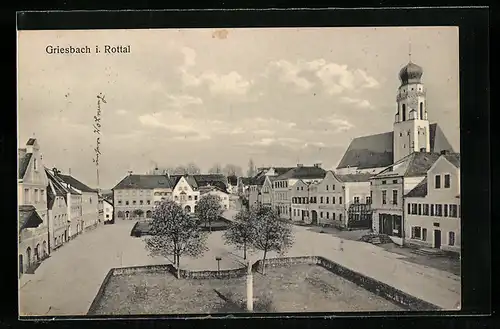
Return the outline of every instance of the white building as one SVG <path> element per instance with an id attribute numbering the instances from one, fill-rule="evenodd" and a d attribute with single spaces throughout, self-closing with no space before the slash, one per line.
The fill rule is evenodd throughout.
<path id="1" fill-rule="evenodd" d="M 71 224 L 70 218 L 71 214 L 68 210 L 68 194 L 69 192 L 63 185 L 57 177 L 58 172 L 56 168 L 52 169 L 45 169 L 49 184 L 47 188 L 49 225 L 49 247 L 51 251 L 61 246 L 69 240 L 70 222 Z"/>
<path id="2" fill-rule="evenodd" d="M 405 208 L 406 212 L 404 222 L 405 244 L 440 249 L 453 252 L 460 253 L 461 240 L 460 199 L 460 154 L 442 154 L 427 172 L 427 177 L 423 180 L 405 196 Z"/>
<path id="3" fill-rule="evenodd" d="M 28 272 L 49 255 L 48 237 L 49 238 L 47 199 L 47 193 L 48 181 L 43 163 L 43 158 L 37 140 L 31 137 L 26 144 L 26 148 L 22 148 L 18 150 L 18 226 L 18 248 L 19 274 Z"/>
<path id="4" fill-rule="evenodd" d="M 104 198 L 103 199 L 103 203 L 104 221 L 106 222 L 113 221 L 113 212 L 114 214 L 113 206 L 112 202 Z"/>
<path id="5" fill-rule="evenodd" d="M 199 188 L 201 198 L 205 195 L 214 195 L 219 197 L 221 201 L 221 203 L 222 209 L 227 210 L 229 209 L 230 201 L 230 194 L 225 191 L 224 191 L 217 187 L 213 186 L 205 186 Z"/>

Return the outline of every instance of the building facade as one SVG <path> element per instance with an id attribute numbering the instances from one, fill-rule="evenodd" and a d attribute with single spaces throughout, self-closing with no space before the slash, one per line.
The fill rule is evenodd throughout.
<path id="1" fill-rule="evenodd" d="M 209 186 L 205 187 L 201 187 L 200 190 L 200 198 L 201 198 L 206 195 L 214 195 L 219 197 L 220 198 L 221 206 L 223 210 L 228 210 L 230 207 L 230 194 L 226 191 L 221 190 L 217 187 L 212 186 Z"/>
<path id="2" fill-rule="evenodd" d="M 47 199 L 47 189 L 49 184 L 43 163 L 43 158 L 37 140 L 31 137 L 26 144 L 26 147 L 18 150 L 18 222 L 19 226 L 18 249 L 19 275 L 29 272 L 35 267 L 45 258 L 49 255 L 49 235 Z"/>
<path id="3" fill-rule="evenodd" d="M 310 221 L 310 216 L 311 208 L 310 210 L 311 199 L 309 186 L 310 185 L 301 180 L 297 180 L 290 190 L 291 208 L 291 218 L 293 221 L 297 221 L 309 223 Z"/>
<path id="4" fill-rule="evenodd" d="M 49 248 L 51 251 L 57 249 L 69 240 L 70 218 L 70 214 L 68 211 L 68 198 L 67 200 L 68 191 L 57 177 L 58 172 L 55 168 L 51 170 L 45 169 L 49 184 L 47 190 L 47 201 L 49 224 Z"/>
<path id="5" fill-rule="evenodd" d="M 372 207 L 373 211 L 372 224 L 372 228 L 374 232 L 388 235 L 397 244 L 402 245 L 405 237 L 403 224 L 404 210 L 404 202 L 403 197 L 420 183 L 426 177 L 427 172 L 438 158 L 440 154 L 423 152 L 414 152 L 371 178 Z"/>
<path id="6" fill-rule="evenodd" d="M 405 233 L 405 245 L 440 249 L 460 254 L 461 238 L 460 193 L 460 154 L 443 154 L 439 158 L 429 170 L 426 177 L 413 189 L 405 197 L 405 219 L 404 223 Z"/>
<path id="7" fill-rule="evenodd" d="M 114 217 L 113 216 L 114 212 L 113 210 L 113 206 L 112 202 L 106 199 L 103 199 L 103 206 L 104 218 L 104 222 L 110 222 L 114 221 Z"/>

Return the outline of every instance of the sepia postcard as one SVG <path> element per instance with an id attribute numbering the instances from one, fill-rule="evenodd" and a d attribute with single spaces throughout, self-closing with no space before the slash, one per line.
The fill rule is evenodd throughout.
<path id="1" fill-rule="evenodd" d="M 20 316 L 48 316 L 195 315 L 252 313 L 452 311 L 461 310 L 461 233 L 459 91 L 459 29 L 451 27 L 382 27 L 58 30 L 18 30 L 18 263 Z"/>

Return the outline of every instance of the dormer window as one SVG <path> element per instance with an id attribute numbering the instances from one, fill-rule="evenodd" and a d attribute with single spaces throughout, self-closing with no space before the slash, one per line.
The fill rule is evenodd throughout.
<path id="1" fill-rule="evenodd" d="M 38 170 L 37 161 L 36 157 L 34 160 L 34 169 L 35 171 Z"/>

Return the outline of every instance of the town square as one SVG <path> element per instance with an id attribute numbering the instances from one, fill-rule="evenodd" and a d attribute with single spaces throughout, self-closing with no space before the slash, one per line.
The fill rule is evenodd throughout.
<path id="1" fill-rule="evenodd" d="M 18 229 L 19 315 L 36 316 L 318 312 L 383 312 L 444 310 L 455 311 L 461 308 L 461 267 L 460 132 L 458 122 L 458 37 L 456 28 L 273 29 L 189 30 L 101 30 L 80 32 L 23 31 L 19 37 L 19 64 Z M 84 48 L 91 38 L 100 44 L 125 44 L 127 49 L 106 57 L 67 53 L 45 54 L 34 64 L 31 53 L 52 44 L 55 49 Z M 319 37 L 335 42 L 345 41 L 345 49 L 330 49 Z M 59 76 L 50 84 L 43 84 L 48 74 Z M 255 51 L 261 42 L 266 48 L 266 55 Z M 394 40 L 390 47 L 381 42 L 385 37 Z M 82 81 L 93 81 L 84 89 Z"/>

